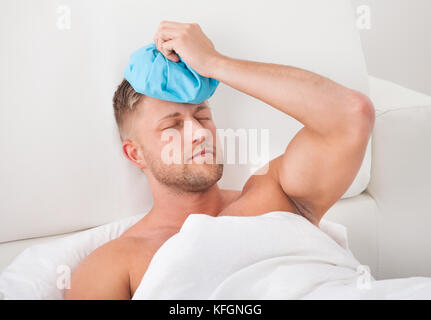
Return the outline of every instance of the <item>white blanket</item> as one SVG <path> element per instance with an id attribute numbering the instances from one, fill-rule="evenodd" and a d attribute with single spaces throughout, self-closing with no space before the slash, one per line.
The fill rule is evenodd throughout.
<path id="1" fill-rule="evenodd" d="M 346 232 L 343 226 L 323 220 L 318 228 L 302 217 L 292 213 L 279 211 L 253 217 L 241 217 L 229 216 L 213 217 L 203 214 L 190 214 L 179 232 L 167 240 L 155 254 L 139 286 L 132 299 L 431 299 L 431 278 L 419 277 L 377 281 L 367 272 L 367 267 L 360 264 L 348 248 Z"/>

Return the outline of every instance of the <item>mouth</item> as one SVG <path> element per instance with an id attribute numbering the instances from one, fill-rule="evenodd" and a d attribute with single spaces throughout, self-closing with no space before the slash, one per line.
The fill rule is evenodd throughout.
<path id="1" fill-rule="evenodd" d="M 212 152 L 204 149 L 194 155 L 190 158 L 189 159 L 189 160 L 193 160 L 194 158 L 201 157 L 205 157 L 206 154 L 213 154 Z"/>

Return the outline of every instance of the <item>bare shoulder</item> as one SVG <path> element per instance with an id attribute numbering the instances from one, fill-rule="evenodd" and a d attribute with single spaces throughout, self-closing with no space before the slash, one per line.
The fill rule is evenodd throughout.
<path id="1" fill-rule="evenodd" d="M 241 190 L 226 189 L 222 189 L 222 192 L 223 190 L 226 205 L 228 205 L 235 201 L 239 198 L 241 194 Z"/>
<path id="2" fill-rule="evenodd" d="M 274 211 L 286 211 L 294 213 L 298 213 L 297 209 L 292 201 L 282 189 L 278 177 L 278 172 L 281 156 L 273 159 L 264 166 L 258 169 L 246 182 L 241 192 L 237 195 L 236 199 L 219 214 L 219 216 L 255 216 Z"/>
<path id="3" fill-rule="evenodd" d="M 70 284 L 70 288 L 65 291 L 65 299 L 130 299 L 129 261 L 130 256 L 135 250 L 138 241 L 132 237 L 121 237 L 105 244 L 96 249 L 83 260 L 73 272 Z"/>

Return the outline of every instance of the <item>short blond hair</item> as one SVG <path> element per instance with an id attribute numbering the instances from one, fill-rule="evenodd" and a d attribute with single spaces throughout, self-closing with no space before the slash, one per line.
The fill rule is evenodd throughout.
<path id="1" fill-rule="evenodd" d="M 124 129 L 125 119 L 127 115 L 131 113 L 135 110 L 138 103 L 144 95 L 137 92 L 134 89 L 126 79 L 123 79 L 117 88 L 114 94 L 113 99 L 113 105 L 115 118 L 119 131 L 121 140 L 124 140 Z"/>

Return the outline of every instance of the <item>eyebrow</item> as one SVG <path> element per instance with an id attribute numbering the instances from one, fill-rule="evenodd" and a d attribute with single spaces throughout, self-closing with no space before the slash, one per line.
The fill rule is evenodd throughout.
<path id="1" fill-rule="evenodd" d="M 162 122 L 161 121 L 169 118 L 173 118 L 177 117 L 181 115 L 181 113 L 177 112 L 175 112 L 167 115 L 161 118 L 158 122 Z M 197 107 L 194 113 L 196 113 L 203 109 L 210 109 L 210 107 L 208 105 L 204 104 Z"/>

